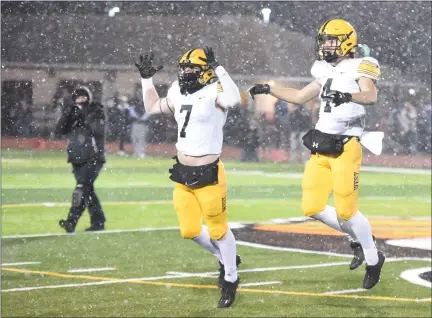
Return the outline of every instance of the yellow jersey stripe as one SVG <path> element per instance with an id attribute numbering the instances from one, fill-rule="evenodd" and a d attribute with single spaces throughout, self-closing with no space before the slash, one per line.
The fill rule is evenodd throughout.
<path id="1" fill-rule="evenodd" d="M 360 70 L 356 73 L 360 75 L 362 75 L 363 74 L 374 79 L 378 79 L 380 77 L 376 74 L 368 71 Z"/>
<path id="2" fill-rule="evenodd" d="M 368 65 L 378 68 L 380 67 L 376 64 L 372 62 L 367 60 L 363 60 L 360 64 L 364 64 Z"/>
<path id="3" fill-rule="evenodd" d="M 362 62 L 359 66 L 358 71 L 367 71 L 376 74 L 376 76 L 379 76 L 380 74 L 380 69 L 375 66 L 367 65 L 363 63 Z"/>

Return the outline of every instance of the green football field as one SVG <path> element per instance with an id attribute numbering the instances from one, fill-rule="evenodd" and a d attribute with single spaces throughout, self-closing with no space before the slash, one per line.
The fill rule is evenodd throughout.
<path id="1" fill-rule="evenodd" d="M 302 167 L 282 164 L 224 161 L 227 171 L 229 220 L 237 229 L 238 251 L 244 261 L 240 266 L 241 285 L 233 309 L 218 309 L 216 305 L 220 295 L 216 285 L 218 265 L 216 259 L 193 242 L 181 239 L 171 201 L 173 186 L 167 176 L 172 160 L 158 158 L 138 159 L 110 156 L 95 185 L 108 219 L 105 232 L 87 233 L 82 231 L 90 225 L 87 211 L 79 222 L 76 234 L 65 236 L 57 221 L 66 217 L 75 183 L 64 153 L 2 149 L 2 283 L 1 314 L 5 317 L 110 317 L 118 316 L 155 317 L 187 316 L 200 317 L 306 316 L 315 317 L 431 317 L 431 288 L 405 279 L 402 274 L 431 267 L 430 251 L 417 256 L 416 252 L 408 251 L 406 257 L 391 254 L 384 266 L 381 282 L 370 291 L 361 290 L 365 266 L 353 271 L 348 270 L 350 259 L 346 252 L 328 253 L 326 240 L 335 238 L 331 233 L 307 247 L 292 248 L 295 240 L 272 244 L 261 241 L 246 240 L 248 232 L 241 232 L 243 227 L 272 238 L 282 234 L 267 229 L 257 230 L 257 225 L 280 225 L 290 233 L 310 234 L 316 223 L 283 226 L 294 218 L 302 218 L 300 207 Z M 361 172 L 359 209 L 371 220 L 373 228 L 392 238 L 408 238 L 404 227 L 411 231 L 414 238 L 430 237 L 431 197 L 431 175 L 427 173 L 405 173 Z"/>

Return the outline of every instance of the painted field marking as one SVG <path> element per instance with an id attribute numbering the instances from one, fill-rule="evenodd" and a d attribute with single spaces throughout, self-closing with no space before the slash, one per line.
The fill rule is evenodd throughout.
<path id="1" fill-rule="evenodd" d="M 261 248 L 271 250 L 294 252 L 306 254 L 333 256 L 339 257 L 352 258 L 352 254 L 344 254 L 340 253 L 326 252 L 311 250 L 306 250 L 294 248 L 280 247 L 248 242 L 240 241 L 236 241 L 236 245 L 241 245 L 249 247 Z M 79 232 L 79 235 L 97 235 L 102 234 L 123 233 L 146 232 L 154 231 L 177 230 L 180 228 L 178 227 L 161 227 L 159 228 L 147 228 L 127 230 L 111 230 L 92 232 Z M 73 236 L 77 233 L 48 233 L 46 234 L 37 234 L 21 235 L 3 236 L 2 239 L 9 239 L 30 238 L 45 237 L 68 236 Z M 429 261 L 432 259 L 425 257 L 426 258 L 412 257 L 402 257 L 400 258 L 387 258 L 386 260 L 387 262 L 396 261 L 410 261 L 408 260 L 417 261 Z"/>
<path id="2" fill-rule="evenodd" d="M 422 268 L 418 268 L 414 269 L 406 270 L 400 274 L 400 277 L 410 282 L 411 283 L 430 288 L 432 288 L 432 283 L 421 278 L 419 275 L 425 272 L 432 271 L 432 267 L 424 267 Z"/>
<path id="3" fill-rule="evenodd" d="M 50 207 L 69 207 L 71 202 L 36 202 L 34 203 L 5 204 L 2 205 L 3 208 L 10 208 L 33 207 L 43 207 L 41 206 Z M 148 201 L 110 201 L 104 202 L 104 205 L 110 206 L 127 205 L 146 205 L 167 204 L 171 204 L 174 202 L 171 200 L 150 200 Z M 230 199 L 229 202 L 235 204 L 239 204 L 243 203 L 247 204 L 251 203 L 255 203 L 276 202 L 283 203 L 287 202 L 287 199 L 268 199 L 262 198 L 264 199 L 247 199 L 249 200 L 241 199 Z"/>
<path id="4" fill-rule="evenodd" d="M 341 294 L 352 293 L 363 292 L 367 291 L 367 289 L 359 288 L 357 289 L 351 289 L 336 291 L 325 292 L 324 294 Z"/>
<path id="5" fill-rule="evenodd" d="M 189 284 L 173 283 L 169 282 L 167 283 L 152 281 L 144 281 L 140 280 L 136 281 L 115 278 L 68 274 L 64 274 L 53 272 L 37 271 L 33 271 L 14 268 L 1 268 L 1 270 L 8 271 L 31 274 L 35 274 L 65 278 L 75 278 L 99 281 L 104 281 L 106 284 L 116 282 L 124 282 L 126 281 L 132 283 L 170 287 L 178 287 L 202 289 L 218 289 L 217 285 L 203 285 Z M 238 288 L 239 292 L 266 294 L 280 294 L 296 296 L 321 297 L 353 299 L 363 299 L 399 302 L 418 302 L 418 299 L 389 297 L 383 296 L 364 296 L 356 295 L 334 294 L 330 294 L 306 292 L 302 292 L 278 290 L 268 290 L 258 289 Z"/>
<path id="6" fill-rule="evenodd" d="M 249 283 L 239 284 L 239 287 L 245 287 L 256 286 L 271 285 L 278 284 L 282 284 L 282 282 L 280 281 L 269 281 L 265 282 L 261 282 Z"/>
<path id="7" fill-rule="evenodd" d="M 214 278 L 218 277 L 219 273 L 220 272 L 202 273 L 191 273 L 181 272 L 169 271 L 165 273 L 168 275 L 175 275 L 179 278 L 192 277 L 203 277 Z"/>
<path id="8" fill-rule="evenodd" d="M 71 269 L 66 272 L 71 273 L 75 273 L 92 272 L 105 271 L 109 271 L 116 270 L 116 268 L 114 267 L 106 267 L 104 268 L 93 268 L 75 269 Z"/>
<path id="9" fill-rule="evenodd" d="M 253 243 L 241 241 L 236 241 L 236 244 L 251 247 L 262 248 L 264 249 L 282 251 L 295 252 L 307 254 L 313 254 L 331 256 L 343 257 L 347 258 L 351 258 L 354 256 L 351 254 L 344 254 L 340 253 L 326 252 L 311 250 L 307 250 L 292 248 L 272 246 L 263 244 Z M 425 257 L 426 258 L 414 257 L 388 257 L 385 262 L 408 261 L 431 261 L 431 258 Z"/>
<path id="10" fill-rule="evenodd" d="M 423 299 L 418 299 L 419 302 L 432 302 L 432 298 L 425 298 Z"/>
<path id="11" fill-rule="evenodd" d="M 238 273 L 263 272 L 287 270 L 302 269 L 316 268 L 325 267 L 330 267 L 351 264 L 348 262 L 333 262 L 331 263 L 324 263 L 305 265 L 296 265 L 276 267 L 254 268 L 237 270 Z M 171 271 L 166 274 L 174 275 L 178 275 L 179 278 L 186 277 L 195 277 L 193 276 L 202 277 L 209 277 L 218 276 L 219 272 L 214 271 L 214 272 L 191 273 L 185 272 L 173 272 Z"/>
<path id="12" fill-rule="evenodd" d="M 1 267 L 6 266 L 16 266 L 27 265 L 31 265 L 40 264 L 40 262 L 17 262 L 13 263 L 4 263 L 0 265 Z"/>
<path id="13" fill-rule="evenodd" d="M 143 232 L 158 231 L 173 230 L 177 230 L 180 228 L 177 226 L 173 227 L 168 227 L 150 228 L 146 228 L 126 230 L 111 230 L 87 232 L 77 232 L 81 235 L 101 235 L 105 234 L 124 233 Z M 18 235 L 2 236 L 1 239 L 9 239 L 30 238 L 46 237 L 67 236 L 74 236 L 78 233 L 47 233 L 45 234 L 32 234 Z"/>

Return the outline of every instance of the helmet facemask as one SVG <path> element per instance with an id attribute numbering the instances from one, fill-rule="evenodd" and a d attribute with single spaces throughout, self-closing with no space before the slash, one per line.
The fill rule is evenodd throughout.
<path id="1" fill-rule="evenodd" d="M 192 94 L 200 89 L 204 86 L 202 79 L 204 72 L 203 68 L 199 65 L 185 63 L 181 63 L 179 66 L 178 80 L 182 95 L 186 93 Z"/>
<path id="2" fill-rule="evenodd" d="M 351 54 L 350 48 L 346 53 L 342 48 L 343 42 L 347 40 L 348 36 L 344 34 L 338 35 L 319 34 L 316 38 L 316 51 L 318 60 L 323 60 L 329 63 L 332 63 L 338 60 L 338 58 Z"/>

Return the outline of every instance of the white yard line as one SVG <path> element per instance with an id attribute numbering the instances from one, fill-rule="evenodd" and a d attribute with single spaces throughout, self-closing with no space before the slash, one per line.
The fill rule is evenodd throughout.
<path id="1" fill-rule="evenodd" d="M 330 256 L 344 257 L 348 258 L 352 258 L 352 254 L 343 254 L 339 253 L 327 252 L 308 250 L 299 249 L 295 248 L 279 247 L 261 244 L 241 241 L 236 241 L 236 244 L 239 245 L 258 248 L 262 248 L 264 249 L 282 251 L 295 252 L 307 254 L 316 254 Z"/>
<path id="2" fill-rule="evenodd" d="M 34 203 L 27 203 L 7 204 L 3 204 L 1 208 L 10 208 L 33 207 L 69 207 L 71 203 L 67 202 L 38 202 Z M 174 200 L 150 200 L 146 201 L 110 201 L 104 202 L 104 205 L 110 206 L 127 205 L 146 205 L 167 204 L 172 204 Z M 261 199 L 230 199 L 229 202 L 235 204 L 248 203 L 246 204 L 252 203 L 275 202 L 285 202 L 288 200 L 281 198 L 263 198 Z"/>
<path id="3" fill-rule="evenodd" d="M 326 267 L 330 267 L 342 265 L 346 265 L 351 264 L 348 262 L 334 262 L 330 263 L 325 263 L 305 265 L 294 265 L 290 266 L 272 267 L 255 268 L 245 269 L 240 269 L 236 272 L 241 273 L 263 272 L 276 271 L 286 270 L 303 269 L 315 268 Z M 201 277 L 207 277 L 219 275 L 219 272 L 214 271 L 214 272 L 191 273 L 185 272 L 171 272 L 171 271 L 166 274 L 174 275 L 178 275 L 179 278 L 184 277 L 192 277 L 196 276 Z"/>
<path id="4" fill-rule="evenodd" d="M 79 232 L 79 235 L 98 235 L 118 233 L 126 233 L 141 232 L 160 231 L 171 230 L 175 230 L 179 229 L 177 226 L 175 227 L 168 227 L 150 228 L 146 228 L 126 230 L 110 230 L 90 232 Z M 78 233 L 46 233 L 44 234 L 39 234 L 17 235 L 3 236 L 0 238 L 5 239 L 29 238 L 47 237 L 64 236 L 73 236 Z"/>
<path id="5" fill-rule="evenodd" d="M 343 294 L 352 293 L 363 292 L 367 291 L 367 289 L 359 288 L 357 289 L 351 289 L 336 291 L 324 292 L 324 294 Z"/>
<path id="6" fill-rule="evenodd" d="M 101 281 L 99 282 L 84 283 L 72 284 L 55 285 L 41 286 L 28 287 L 18 288 L 14 288 L 1 290 L 2 293 L 11 292 L 17 292 L 28 291 L 46 289 L 55 289 L 62 288 L 81 287 L 88 286 L 101 285 L 118 283 L 121 281 Z"/>
<path id="7" fill-rule="evenodd" d="M 367 166 L 363 166 L 359 169 L 362 171 L 371 172 L 385 173 L 406 174 L 427 175 L 431 175 L 431 170 L 427 169 L 422 169 L 402 168 L 391 168 L 385 167 Z"/>
<path id="8" fill-rule="evenodd" d="M 345 254 L 329 252 L 318 251 L 310 250 L 306 250 L 293 248 L 283 247 L 279 247 L 267 245 L 240 241 L 236 241 L 236 244 L 246 246 L 266 249 L 271 250 L 286 251 L 291 252 L 295 252 L 307 254 L 315 254 L 320 255 L 333 256 L 351 258 L 353 257 L 352 254 Z M 409 261 L 431 261 L 431 258 L 426 257 L 422 258 L 416 257 L 386 257 L 386 262 Z"/>
<path id="9" fill-rule="evenodd" d="M 13 263 L 4 263 L 0 265 L 1 267 L 10 266 L 16 266 L 27 265 L 31 265 L 40 264 L 40 262 L 17 262 Z"/>
<path id="10" fill-rule="evenodd" d="M 199 273 L 193 274 L 195 273 L 177 272 L 173 271 L 169 271 L 165 273 L 169 275 L 175 275 L 179 278 L 188 277 L 206 277 L 213 278 L 218 277 L 219 273 L 220 272 L 203 273 Z"/>
<path id="11" fill-rule="evenodd" d="M 418 299 L 419 302 L 424 302 L 431 301 L 432 299 L 432 298 L 424 298 L 422 299 Z"/>
<path id="12" fill-rule="evenodd" d="M 240 241 L 236 241 L 236 244 L 249 247 L 260 248 L 271 250 L 294 252 L 306 254 L 333 256 L 339 257 L 352 258 L 352 254 L 346 254 L 320 251 L 299 249 L 297 248 L 279 247 L 255 243 Z M 159 228 L 148 228 L 125 230 L 111 230 L 92 232 L 80 232 L 79 235 L 83 234 L 86 235 L 94 235 L 118 233 L 150 232 L 151 231 L 179 230 L 179 227 L 161 227 Z M 39 234 L 21 235 L 3 236 L 2 239 L 32 238 L 43 237 L 70 236 L 76 235 L 76 233 L 50 233 L 46 234 Z M 406 257 L 400 258 L 387 258 L 386 261 L 402 261 L 406 260 L 423 261 L 431 260 L 430 258 Z"/>
<path id="13" fill-rule="evenodd" d="M 116 268 L 114 267 L 107 267 L 103 268 L 93 268 L 75 269 L 71 269 L 66 272 L 70 273 L 78 273 L 91 272 L 108 271 L 116 270 Z"/>
<path id="14" fill-rule="evenodd" d="M 245 287 L 256 286 L 271 285 L 278 284 L 282 284 L 282 282 L 280 281 L 270 281 L 266 282 L 259 282 L 251 283 L 239 284 L 239 287 Z"/>

